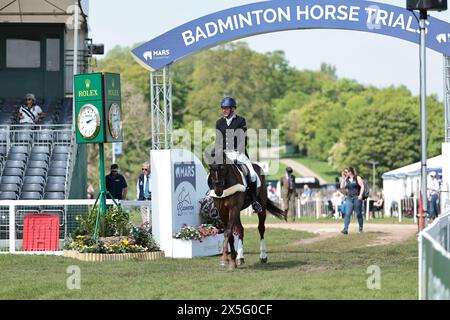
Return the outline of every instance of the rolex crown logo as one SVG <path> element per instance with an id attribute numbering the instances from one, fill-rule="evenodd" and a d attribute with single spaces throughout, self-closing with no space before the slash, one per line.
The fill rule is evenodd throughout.
<path id="1" fill-rule="evenodd" d="M 90 87 L 91 82 L 88 78 L 85 82 L 86 88 L 89 89 Z"/>

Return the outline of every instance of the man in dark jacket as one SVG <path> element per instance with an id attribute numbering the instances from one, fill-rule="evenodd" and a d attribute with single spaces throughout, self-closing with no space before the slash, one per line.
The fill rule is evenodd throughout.
<path id="1" fill-rule="evenodd" d="M 220 159 L 223 163 L 231 161 L 235 161 L 246 166 L 248 170 L 250 178 L 249 184 L 252 206 L 255 212 L 259 213 L 263 211 L 261 205 L 257 200 L 257 175 L 248 157 L 247 150 L 248 137 L 246 132 L 247 130 L 246 119 L 234 113 L 237 107 L 236 100 L 230 97 L 227 97 L 222 100 L 221 105 L 223 116 L 216 123 L 215 158 L 220 157 L 225 153 L 227 159 Z"/>

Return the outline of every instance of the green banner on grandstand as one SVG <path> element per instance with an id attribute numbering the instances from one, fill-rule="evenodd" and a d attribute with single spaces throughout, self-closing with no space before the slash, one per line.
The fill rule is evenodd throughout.
<path id="1" fill-rule="evenodd" d="M 432 242 L 426 237 L 422 237 L 422 256 L 423 261 L 421 261 L 423 267 L 422 274 L 423 294 L 424 292 L 422 299 L 429 300 L 446 300 L 450 299 L 450 259 L 440 250 L 438 250 L 434 247 Z"/>

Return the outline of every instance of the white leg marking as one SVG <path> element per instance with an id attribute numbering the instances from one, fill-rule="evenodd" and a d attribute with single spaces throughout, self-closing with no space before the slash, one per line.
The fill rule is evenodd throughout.
<path id="1" fill-rule="evenodd" d="M 244 250 L 243 243 L 241 239 L 240 240 L 239 238 L 238 243 L 237 258 L 239 259 L 244 258 Z"/>
<path id="2" fill-rule="evenodd" d="M 263 240 L 260 240 L 260 258 L 263 259 L 267 258 L 267 252 L 266 248 L 265 239 L 261 239 Z"/>

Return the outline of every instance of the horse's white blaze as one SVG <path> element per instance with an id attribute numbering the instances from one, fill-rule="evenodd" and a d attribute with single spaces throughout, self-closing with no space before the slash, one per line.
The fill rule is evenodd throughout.
<path id="1" fill-rule="evenodd" d="M 237 258 L 239 259 L 244 258 L 244 250 L 243 243 L 241 239 L 240 240 L 239 238 L 238 243 Z"/>
<path id="2" fill-rule="evenodd" d="M 267 258 L 267 254 L 266 250 L 267 252 L 265 241 L 265 239 L 261 239 L 260 242 L 260 258 L 264 259 Z"/>

